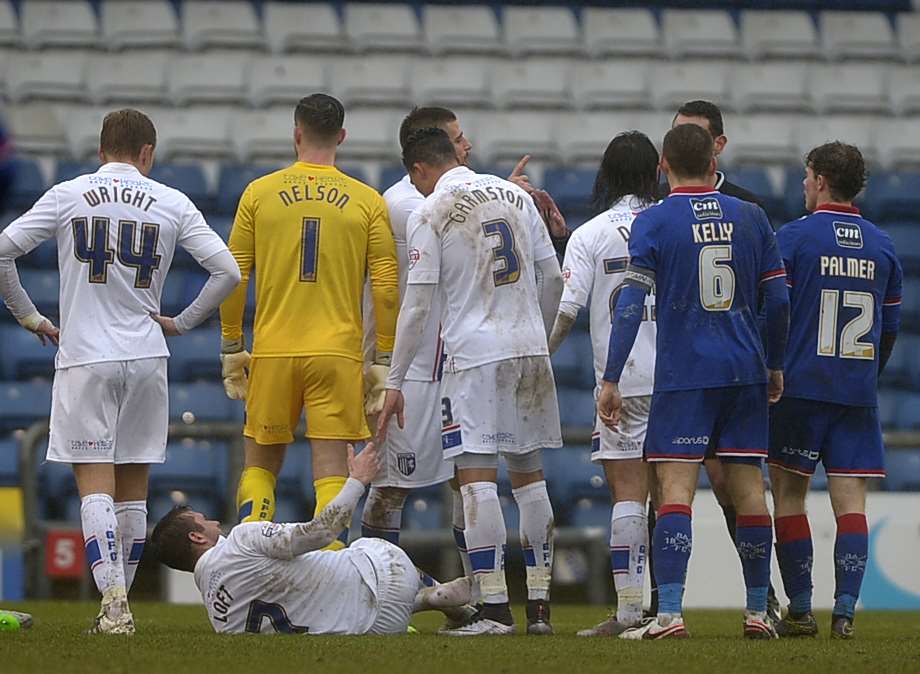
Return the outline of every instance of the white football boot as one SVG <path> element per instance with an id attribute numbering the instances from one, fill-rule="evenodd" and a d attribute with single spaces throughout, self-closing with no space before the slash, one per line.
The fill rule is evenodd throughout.
<path id="1" fill-rule="evenodd" d="M 491 635 L 500 636 L 513 635 L 515 632 L 515 626 L 506 624 L 486 618 L 480 618 L 464 626 L 449 630 L 444 630 L 438 633 L 445 636 L 458 637 L 466 637 Z"/>
<path id="2" fill-rule="evenodd" d="M 89 630 L 89 634 L 117 634 L 130 635 L 135 633 L 135 627 L 132 614 L 128 604 L 126 591 L 122 588 L 115 588 L 108 591 L 103 595 L 100 613 L 96 618 L 94 626 Z"/>
<path id="3" fill-rule="evenodd" d="M 634 640 L 646 640 L 670 638 L 684 639 L 690 636 L 684 625 L 681 614 L 660 614 L 655 617 L 644 618 L 635 626 L 625 630 L 619 635 L 619 639 Z"/>
<path id="4" fill-rule="evenodd" d="M 775 627 L 765 611 L 763 612 L 745 611 L 743 630 L 744 637 L 748 639 L 778 639 L 779 637 Z"/>

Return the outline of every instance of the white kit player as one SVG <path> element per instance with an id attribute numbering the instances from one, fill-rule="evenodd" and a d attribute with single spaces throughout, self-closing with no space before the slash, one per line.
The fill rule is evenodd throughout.
<path id="1" fill-rule="evenodd" d="M 322 550 L 349 524 L 355 507 L 380 465 L 376 448 L 371 442 L 356 457 L 352 445 L 348 447 L 349 478 L 337 496 L 309 523 L 248 522 L 237 525 L 223 538 L 218 524 L 185 506 L 176 507 L 157 524 L 150 540 L 158 560 L 174 569 L 192 572 L 214 630 L 220 633 L 385 634 L 406 634 L 412 612 L 437 609 L 450 613 L 470 601 L 470 581 L 465 577 L 446 584 L 430 586 L 402 549 L 379 538 L 361 538 L 343 551 Z"/>
<path id="2" fill-rule="evenodd" d="M 465 537 L 473 571 L 479 582 L 483 606 L 479 619 L 446 635 L 510 634 L 515 631 L 504 573 L 505 526 L 497 492 L 498 454 L 504 455 L 521 518 L 520 532 L 527 573 L 529 634 L 550 634 L 549 591 L 552 562 L 553 516 L 542 471 L 541 448 L 562 446 L 559 414 L 546 340 L 562 291 L 561 271 L 544 224 L 529 194 L 512 183 L 492 175 L 480 175 L 459 164 L 451 139 L 443 130 L 430 128 L 413 132 L 404 147 L 403 160 L 413 183 L 427 199 L 422 207 L 413 213 L 408 225 L 409 266 L 408 285 L 399 316 L 395 349 L 378 434 L 384 440 L 393 415 L 404 428 L 402 388 L 436 295 L 440 295 L 442 334 L 448 355 L 442 381 L 442 446 L 446 457 L 455 460 L 465 514 Z M 405 415 L 424 413 L 407 406 Z"/>
<path id="3" fill-rule="evenodd" d="M 628 264 L 628 242 L 632 224 L 636 214 L 656 202 L 658 154 L 650 140 L 641 132 L 632 131 L 619 134 L 608 145 L 599 168 L 594 189 L 594 204 L 604 211 L 574 231 L 569 239 L 563 265 L 565 287 L 550 341 L 550 350 L 554 352 L 569 333 L 579 310 L 590 302 L 590 334 L 592 342 L 597 395 L 606 364 L 612 313 Z M 625 400 L 619 427 L 615 432 L 597 420 L 592 437 L 592 461 L 602 463 L 613 502 L 610 542 L 611 567 L 618 601 L 616 614 L 592 628 L 579 632 L 579 636 L 615 636 L 641 620 L 644 574 L 647 566 L 648 536 L 646 510 L 649 487 L 647 466 L 643 460 L 643 448 L 648 422 L 654 375 L 656 330 L 654 320 L 654 296 L 650 294 L 646 300 L 644 318 L 620 385 Z"/>
<path id="4" fill-rule="evenodd" d="M 146 540 L 147 482 L 150 464 L 164 462 L 168 428 L 167 361 L 169 353 L 164 336 L 183 334 L 207 318 L 240 281 L 239 268 L 225 245 L 185 194 L 147 178 L 153 164 L 156 132 L 149 118 L 134 109 L 108 113 L 103 123 L 100 140 L 100 170 L 53 186 L 30 210 L 0 233 L 0 296 L 23 327 L 59 345 L 53 389 L 47 460 L 73 464 L 81 505 L 81 517 L 86 554 L 103 603 L 93 631 L 99 633 L 134 633 L 134 622 L 126 599 Z M 51 237 L 57 240 L 60 280 L 60 331 L 38 312 L 20 284 L 14 261 Z M 159 316 L 160 294 L 177 245 L 184 247 L 211 275 L 193 303 L 175 318 Z"/>

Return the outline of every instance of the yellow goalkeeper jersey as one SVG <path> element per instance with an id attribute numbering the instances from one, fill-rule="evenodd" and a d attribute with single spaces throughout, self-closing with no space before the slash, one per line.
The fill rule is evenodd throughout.
<path id="1" fill-rule="evenodd" d="M 362 360 L 362 296 L 366 275 L 370 275 L 375 310 L 378 351 L 392 352 L 398 306 L 398 270 L 395 247 L 384 200 L 377 191 L 329 166 L 299 162 L 250 182 L 241 198 L 228 244 L 242 272 L 242 283 L 219 308 L 224 339 L 240 338 L 250 275 L 255 268 L 256 302 L 252 356 L 296 356 L 333 355 Z"/>

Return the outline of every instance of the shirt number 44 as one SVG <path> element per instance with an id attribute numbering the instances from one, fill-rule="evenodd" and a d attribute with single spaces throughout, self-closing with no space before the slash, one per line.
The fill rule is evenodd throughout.
<path id="1" fill-rule="evenodd" d="M 76 217 L 71 222 L 74 245 L 74 255 L 78 261 L 88 265 L 88 283 L 106 284 L 109 266 L 115 262 L 116 257 L 121 265 L 135 269 L 134 288 L 150 288 L 154 272 L 160 267 L 161 257 L 157 252 L 160 226 L 154 223 L 140 223 L 130 220 L 119 220 L 116 248 L 111 247 L 109 237 L 111 222 L 108 217 Z"/>

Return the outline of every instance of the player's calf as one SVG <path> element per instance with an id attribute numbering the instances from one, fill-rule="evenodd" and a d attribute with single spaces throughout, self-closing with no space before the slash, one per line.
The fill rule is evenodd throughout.
<path id="1" fill-rule="evenodd" d="M 361 531 L 362 537 L 371 537 L 383 539 L 398 545 L 403 509 L 409 490 L 395 487 L 371 487 L 367 496 L 362 516 Z"/>

